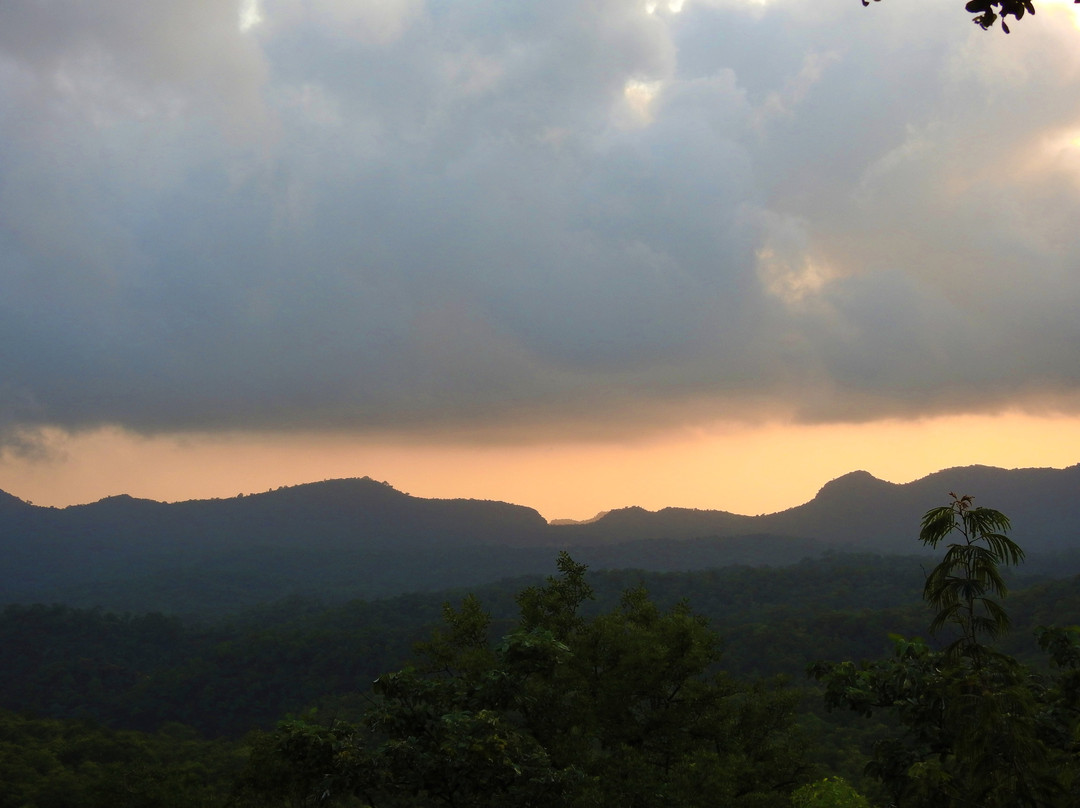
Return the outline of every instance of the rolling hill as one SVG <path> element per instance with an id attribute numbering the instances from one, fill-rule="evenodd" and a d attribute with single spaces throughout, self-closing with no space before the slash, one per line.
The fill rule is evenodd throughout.
<path id="1" fill-rule="evenodd" d="M 919 518 L 927 508 L 947 502 L 949 491 L 976 494 L 976 503 L 998 508 L 1013 518 L 1014 534 L 1032 556 L 1080 553 L 1080 467 L 1008 470 L 977 466 L 945 470 L 907 484 L 887 483 L 859 470 L 827 483 L 811 501 L 786 511 L 757 516 L 674 508 L 651 512 L 637 507 L 618 509 L 585 524 L 548 524 L 534 509 L 497 501 L 420 499 L 368 478 L 330 480 L 234 498 L 167 503 L 116 495 L 91 504 L 60 508 L 37 507 L 0 491 L 0 602 L 60 602 L 117 609 L 210 612 L 240 608 L 297 593 L 329 598 L 385 596 L 402 592 L 468 586 L 500 578 L 549 570 L 556 549 L 569 549 L 575 557 L 597 568 L 637 567 L 656 570 L 698 569 L 736 563 L 783 565 L 829 549 L 905 554 L 918 553 Z"/>

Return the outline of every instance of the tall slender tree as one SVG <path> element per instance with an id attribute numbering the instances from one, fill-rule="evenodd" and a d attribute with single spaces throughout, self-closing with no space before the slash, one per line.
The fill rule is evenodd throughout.
<path id="1" fill-rule="evenodd" d="M 952 628 L 955 635 L 942 650 L 935 650 L 922 640 L 895 636 L 892 658 L 867 662 L 815 663 L 809 673 L 825 683 L 825 703 L 831 708 L 846 707 L 868 716 L 877 711 L 891 715 L 900 730 L 877 744 L 867 772 L 879 778 L 899 808 L 1064 808 L 1078 804 L 1073 787 L 1077 766 L 1072 739 L 1078 730 L 1077 713 L 1068 709 L 1073 691 L 1059 683 L 1076 681 L 1075 669 L 1080 662 L 1074 633 L 1043 631 L 1043 644 L 1052 648 L 1063 673 L 1055 684 L 991 645 L 1009 629 L 1009 619 L 1001 601 L 1008 593 L 1000 568 L 1022 562 L 1023 550 L 1005 534 L 1012 527 L 1007 517 L 998 511 L 974 507 L 973 497 L 950 494 L 950 504 L 926 512 L 919 539 L 934 549 L 950 538 L 943 560 L 928 574 L 923 597 L 935 612 L 929 627 L 936 633 Z"/>
<path id="2" fill-rule="evenodd" d="M 984 640 L 996 639 L 1007 633 L 1011 625 L 1009 616 L 999 601 L 1009 594 L 1000 567 L 1017 565 L 1024 560 L 1024 551 L 1005 534 L 1011 527 L 1010 519 L 997 510 L 973 506 L 973 496 L 950 493 L 950 504 L 929 510 L 924 516 L 919 538 L 922 543 L 935 549 L 950 537 L 957 539 L 948 544 L 944 557 L 926 579 L 923 596 L 928 605 L 938 610 L 928 628 L 935 634 L 951 624 L 958 629 L 958 635 L 945 651 L 952 656 L 970 655 L 977 664 L 988 648 Z"/>

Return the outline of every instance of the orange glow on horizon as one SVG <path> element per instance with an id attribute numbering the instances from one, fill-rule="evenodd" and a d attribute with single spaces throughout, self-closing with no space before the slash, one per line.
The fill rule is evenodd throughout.
<path id="1" fill-rule="evenodd" d="M 913 421 L 888 421 L 854 425 L 710 425 L 684 428 L 626 442 L 504 445 L 413 444 L 351 435 L 258 435 L 138 437 L 115 429 L 74 436 L 52 435 L 56 457 L 35 460 L 6 457 L 0 462 L 0 489 L 40 505 L 62 506 L 88 502 L 119 493 L 165 501 L 224 497 L 332 478 L 370 476 L 419 497 L 495 499 L 533 507 L 547 518 L 587 519 L 602 511 L 636 504 L 654 511 L 667 506 L 725 510 L 750 514 L 781 510 L 809 501 L 826 481 L 860 468 L 891 482 L 907 482 L 946 467 L 980 464 L 1004 467 L 1065 467 L 1080 462 L 1080 417 L 959 416 Z"/>

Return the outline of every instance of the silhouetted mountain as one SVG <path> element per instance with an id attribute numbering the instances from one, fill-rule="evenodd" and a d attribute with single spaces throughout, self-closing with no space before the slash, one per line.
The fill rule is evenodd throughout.
<path id="1" fill-rule="evenodd" d="M 783 534 L 797 530 L 800 535 L 827 540 L 832 543 L 889 552 L 910 552 L 919 530 L 921 515 L 932 506 L 947 504 L 950 492 L 975 495 L 975 504 L 995 508 L 1011 517 L 1013 535 L 1029 553 L 1037 554 L 1080 548 L 1080 464 L 1066 469 L 1030 469 L 1008 470 L 983 466 L 960 467 L 941 471 L 907 484 L 893 484 L 878 480 L 865 472 L 854 472 L 826 484 L 811 502 L 779 513 L 760 517 L 761 530 Z"/>
<path id="2" fill-rule="evenodd" d="M 757 533 L 808 538 L 831 544 L 887 552 L 910 553 L 920 550 L 916 542 L 922 514 L 932 506 L 948 504 L 950 492 L 976 495 L 976 504 L 996 508 L 1012 519 L 1014 534 L 1030 552 L 1041 553 L 1080 548 L 1080 464 L 1066 469 L 1030 469 L 1008 470 L 983 466 L 961 467 L 940 471 L 912 483 L 896 484 L 880 480 L 865 471 L 852 472 L 825 484 L 812 501 L 781 512 L 751 517 L 716 511 L 669 508 L 654 512 L 634 507 L 614 511 L 589 524 L 557 526 L 566 545 L 620 542 L 632 539 L 676 539 L 709 536 L 723 537 Z"/>
<path id="3" fill-rule="evenodd" d="M 657 539 L 685 539 L 709 536 L 734 536 L 766 531 L 760 529 L 755 517 L 738 515 L 722 511 L 701 510 L 681 508 L 666 508 L 653 512 L 636 506 L 613 510 L 596 520 L 587 523 L 551 525 L 560 539 L 559 544 L 576 545 L 608 544 L 634 540 Z"/>
<path id="4" fill-rule="evenodd" d="M 625 507 L 587 523 L 548 525 L 535 510 L 496 501 L 419 499 L 368 478 L 326 481 L 228 499 L 163 503 L 122 495 L 64 509 L 37 507 L 0 491 L 0 602 L 55 601 L 138 610 L 213 610 L 237 608 L 299 592 L 327 597 L 382 596 L 401 592 L 462 586 L 548 569 L 556 548 L 565 548 L 596 568 L 696 569 L 727 564 L 794 563 L 827 547 L 909 554 L 922 551 L 916 541 L 921 514 L 934 505 L 947 503 L 949 491 L 977 496 L 976 502 L 1002 510 L 1013 519 L 1013 534 L 1030 554 L 1072 552 L 1080 564 L 1080 465 L 1063 470 L 1043 469 L 1005 470 L 978 466 L 945 470 L 906 485 L 891 484 L 860 470 L 831 481 L 810 502 L 782 512 L 754 517 L 715 511 L 669 508 L 655 512 Z"/>
<path id="5" fill-rule="evenodd" d="M 396 591 L 408 590 L 410 560 L 420 569 L 454 549 L 477 545 L 534 545 L 541 542 L 548 525 L 535 510 L 499 502 L 421 499 L 366 478 L 312 483 L 251 496 L 166 504 L 122 495 L 61 509 L 30 506 L 0 508 L 0 601 L 52 600 L 113 603 L 111 591 L 142 581 L 151 594 L 173 590 L 177 584 L 217 602 L 234 591 L 240 603 L 250 602 L 250 597 L 276 596 L 301 588 L 310 592 L 327 580 L 345 587 L 351 580 L 360 594 L 366 591 L 365 581 L 386 576 Z M 437 585 L 453 585 L 440 578 Z"/>

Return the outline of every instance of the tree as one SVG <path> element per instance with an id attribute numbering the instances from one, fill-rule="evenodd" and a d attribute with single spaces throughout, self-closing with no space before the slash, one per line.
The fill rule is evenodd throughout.
<path id="1" fill-rule="evenodd" d="M 841 777 L 828 777 L 814 783 L 807 784 L 799 788 L 792 796 L 792 808 L 870 808 L 870 803 Z"/>
<path id="2" fill-rule="evenodd" d="M 262 742 L 248 781 L 278 799 L 299 785 L 307 805 L 353 800 L 372 806 L 593 806 L 787 808 L 791 792 L 807 778 L 792 720 L 795 697 L 775 683 L 741 684 L 719 671 L 720 639 L 685 603 L 665 611 L 657 608 L 643 588 L 630 588 L 613 611 L 588 618 L 580 609 L 592 596 L 585 569 L 564 553 L 558 559 L 559 576 L 519 593 L 520 620 L 498 644 L 489 642 L 490 620 L 474 597 L 465 598 L 460 608 L 445 607 L 445 625 L 420 647 L 418 665 L 378 678 L 371 706 L 358 724 L 287 723 Z M 262 770 L 276 773 L 260 780 Z"/>
<path id="3" fill-rule="evenodd" d="M 1018 20 L 1022 19 L 1025 14 L 1035 14 L 1035 8 L 1030 0 L 969 0 L 964 7 L 967 11 L 976 15 L 972 20 L 984 30 L 991 29 L 1000 16 L 1002 29 L 1007 35 L 1010 31 L 1005 18 L 1011 16 Z M 864 7 L 871 5 L 869 0 L 861 0 Z"/>
<path id="4" fill-rule="evenodd" d="M 1024 552 L 1005 534 L 1011 523 L 1000 511 L 973 507 L 972 497 L 951 495 L 950 505 L 929 510 L 922 520 L 921 542 L 935 548 L 948 537 L 956 537 L 925 581 L 924 599 L 936 611 L 929 627 L 934 634 L 952 629 L 952 637 L 943 650 L 935 650 L 922 640 L 894 636 L 893 658 L 868 662 L 815 663 L 809 673 L 825 683 L 825 698 L 828 708 L 845 707 L 867 716 L 878 710 L 892 715 L 900 731 L 877 744 L 867 771 L 882 781 L 897 806 L 923 808 L 1070 806 L 1077 804 L 1075 746 L 1080 655 L 1075 632 L 1043 630 L 1041 642 L 1052 651 L 1061 673 L 1055 680 L 1040 675 L 988 644 L 1008 630 L 1009 618 L 999 600 L 1008 593 L 999 568 L 1021 562 Z"/>
<path id="5" fill-rule="evenodd" d="M 995 639 L 1006 633 L 1010 627 L 1009 617 L 997 599 L 1007 596 L 1007 588 L 1000 571 L 1001 565 L 1017 565 L 1024 559 L 1023 550 L 1005 534 L 1011 527 L 1009 519 L 998 511 L 986 508 L 973 508 L 973 497 L 950 494 L 951 504 L 929 510 L 923 517 L 919 539 L 923 544 L 935 548 L 949 536 L 957 533 L 962 541 L 950 543 L 942 561 L 927 577 L 923 595 L 927 604 L 938 611 L 930 625 L 930 633 L 937 633 L 950 624 L 959 630 L 958 636 L 945 650 L 952 657 L 969 655 L 977 665 L 988 650 L 981 638 Z"/>

